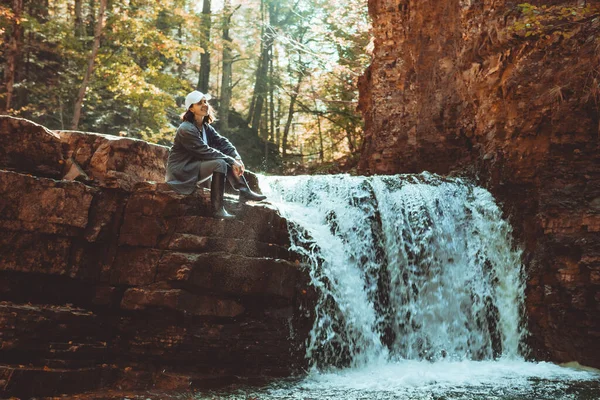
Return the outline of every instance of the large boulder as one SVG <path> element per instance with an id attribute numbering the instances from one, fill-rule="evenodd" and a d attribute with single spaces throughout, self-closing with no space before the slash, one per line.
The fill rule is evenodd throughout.
<path id="1" fill-rule="evenodd" d="M 9 171 L 1 171 L 0 176 L 0 227 L 5 230 L 41 233 L 60 234 L 66 236 L 73 236 L 81 233 L 88 226 L 88 216 L 94 194 L 98 193 L 98 190 L 78 182 L 60 181 L 32 176 Z"/>
<path id="2" fill-rule="evenodd" d="M 164 181 L 165 171 L 168 152 L 168 147 L 152 144 L 141 140 L 101 134 L 75 131 L 55 131 L 68 148 L 68 156 L 71 162 L 69 171 L 73 177 L 78 177 L 81 173 L 80 169 L 84 171 L 87 179 L 93 179 L 98 186 L 130 190 L 137 182 L 151 181 L 160 182 Z"/>
<path id="3" fill-rule="evenodd" d="M 0 168 L 10 170 L 58 179 L 63 176 L 66 149 L 61 140 L 59 135 L 42 126 L 27 120 L 4 115 L 0 115 Z"/>

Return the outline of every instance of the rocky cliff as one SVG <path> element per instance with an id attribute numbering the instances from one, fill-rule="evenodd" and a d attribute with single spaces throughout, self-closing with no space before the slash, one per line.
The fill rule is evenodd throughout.
<path id="1" fill-rule="evenodd" d="M 360 81 L 360 107 L 365 118 L 366 138 L 359 168 L 364 173 L 389 173 L 429 171 L 442 174 L 457 173 L 470 176 L 491 190 L 500 201 L 525 249 L 524 261 L 528 275 L 527 306 L 531 346 L 534 358 L 561 361 L 574 360 L 600 368 L 600 68 L 600 15 L 598 2 L 536 1 L 520 4 L 503 0 L 369 0 L 375 43 L 372 64 Z"/>
<path id="2" fill-rule="evenodd" d="M 295 256 L 287 251 L 288 239 L 286 222 L 268 205 L 238 205 L 230 201 L 228 207 L 235 210 L 239 217 L 231 222 L 210 218 L 208 192 L 201 189 L 186 197 L 171 191 L 163 182 L 167 149 L 136 140 L 78 132 L 53 132 L 28 121 L 4 116 L 0 118 L 0 395 L 26 398 L 109 388 L 122 389 L 182 390 L 226 382 L 238 377 L 268 377 L 289 375 L 304 364 L 303 340 L 310 324 L 301 310 L 311 296 Z"/>

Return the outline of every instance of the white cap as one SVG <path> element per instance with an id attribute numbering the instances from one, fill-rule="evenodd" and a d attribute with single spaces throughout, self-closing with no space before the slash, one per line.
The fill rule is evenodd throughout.
<path id="1" fill-rule="evenodd" d="M 202 92 L 196 91 L 192 91 L 186 96 L 185 101 L 185 109 L 188 110 L 194 103 L 198 103 L 199 102 L 204 98 L 208 101 L 212 98 L 210 94 L 203 94 Z"/>

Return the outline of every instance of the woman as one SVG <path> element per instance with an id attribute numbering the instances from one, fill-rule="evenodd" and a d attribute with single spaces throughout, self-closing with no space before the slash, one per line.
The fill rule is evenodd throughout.
<path id="1" fill-rule="evenodd" d="M 194 90 L 186 96 L 185 103 L 186 112 L 182 116 L 183 121 L 177 130 L 173 145 L 170 150 L 167 165 L 165 180 L 174 190 L 182 194 L 190 194 L 195 190 L 197 181 L 203 182 L 212 176 L 211 191 L 211 204 L 214 218 L 231 219 L 235 216 L 230 214 L 224 209 L 223 202 L 225 179 L 228 178 L 233 187 L 241 192 L 239 196 L 241 201 L 249 200 L 256 201 L 264 200 L 266 196 L 256 194 L 250 190 L 243 175 L 245 168 L 240 156 L 234 146 L 224 137 L 218 134 L 210 124 L 214 119 L 214 112 L 208 101 L 212 96 Z"/>

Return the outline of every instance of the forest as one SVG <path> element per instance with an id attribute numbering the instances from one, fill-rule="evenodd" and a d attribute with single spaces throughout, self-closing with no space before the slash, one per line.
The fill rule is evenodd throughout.
<path id="1" fill-rule="evenodd" d="M 363 137 L 363 121 L 356 109 L 358 100 L 357 80 L 370 62 L 370 25 L 366 2 L 351 2 L 319 0 L 167 0 L 161 2 L 146 0 L 0 0 L 0 34 L 3 40 L 0 50 L 0 113 L 28 119 L 55 130 L 79 130 L 141 139 L 169 146 L 179 123 L 185 95 L 195 89 L 212 95 L 218 119 L 214 126 L 237 145 L 248 167 L 260 172 L 283 173 L 316 172 L 355 165 Z"/>

